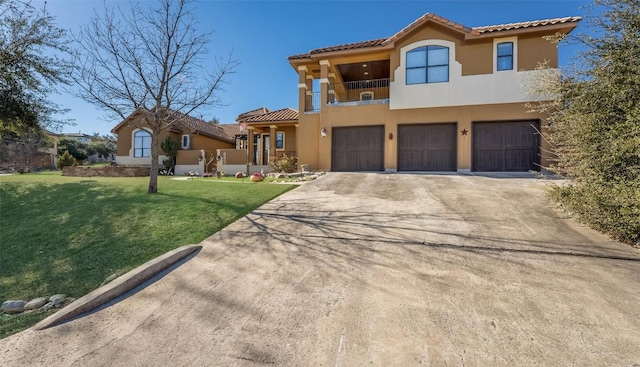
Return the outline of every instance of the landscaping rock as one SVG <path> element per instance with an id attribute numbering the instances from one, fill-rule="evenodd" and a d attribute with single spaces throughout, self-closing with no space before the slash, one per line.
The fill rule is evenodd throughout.
<path id="1" fill-rule="evenodd" d="M 26 301 L 22 300 L 8 300 L 4 302 L 0 308 L 1 311 L 10 314 L 19 313 L 24 311 L 24 308 L 27 303 Z"/>
<path id="2" fill-rule="evenodd" d="M 263 176 L 261 174 L 257 173 L 256 173 L 251 176 L 251 181 L 254 182 L 258 182 L 263 181 Z"/>
<path id="3" fill-rule="evenodd" d="M 39 312 L 46 312 L 53 308 L 53 302 L 49 302 L 47 303 L 38 309 Z"/>
<path id="4" fill-rule="evenodd" d="M 49 302 L 51 302 L 55 308 L 59 308 L 64 304 L 66 296 L 63 294 L 58 294 L 54 295 L 49 298 Z"/>
<path id="5" fill-rule="evenodd" d="M 24 307 L 24 310 L 33 310 L 38 309 L 44 305 L 49 301 L 49 297 L 40 297 L 33 299 L 27 303 Z"/>
<path id="6" fill-rule="evenodd" d="M 244 178 L 246 177 L 244 173 L 245 172 L 238 172 L 235 174 L 235 178 Z"/>

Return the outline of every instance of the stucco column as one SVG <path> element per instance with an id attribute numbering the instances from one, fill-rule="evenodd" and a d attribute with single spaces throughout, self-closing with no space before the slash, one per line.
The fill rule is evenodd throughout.
<path id="1" fill-rule="evenodd" d="M 269 136 L 270 145 L 269 148 L 269 160 L 270 160 L 276 157 L 276 132 L 277 126 L 275 125 L 270 125 Z"/>
<path id="2" fill-rule="evenodd" d="M 299 81 L 298 85 L 299 93 L 299 110 L 304 112 L 308 109 L 306 109 L 307 103 L 307 81 L 306 83 L 307 77 L 307 72 L 308 70 L 306 66 L 298 66 Z"/>
<path id="3" fill-rule="evenodd" d="M 469 107 L 465 107 L 460 109 L 458 113 L 457 136 L 457 170 L 460 172 L 468 172 L 471 170 L 472 162 L 472 126 L 471 111 Z"/>
<path id="4" fill-rule="evenodd" d="M 334 86 L 335 80 L 335 74 L 333 73 L 329 73 L 328 76 L 329 83 L 328 84 L 328 92 L 327 103 L 331 103 L 335 102 L 335 84 Z"/>
<path id="5" fill-rule="evenodd" d="M 320 108 L 321 110 L 325 108 L 328 102 L 329 78 L 329 70 L 330 64 L 328 60 L 320 60 L 321 70 L 321 80 L 320 78 L 321 99 L 320 97 L 321 104 Z"/>
<path id="6" fill-rule="evenodd" d="M 314 93 L 313 88 L 313 75 L 308 74 L 306 80 L 305 85 L 306 83 L 306 92 L 305 109 L 300 111 L 306 112 L 315 110 L 314 109 L 313 102 L 313 97 Z"/>
<path id="7" fill-rule="evenodd" d="M 299 152 L 298 148 L 299 146 L 299 124 L 295 124 L 294 126 L 295 128 L 295 147 L 294 145 L 295 155 L 297 157 L 299 157 Z"/>
<path id="8" fill-rule="evenodd" d="M 247 127 L 247 140 L 248 156 L 248 160 L 247 165 L 249 165 L 253 164 L 254 148 L 253 141 L 254 143 L 254 131 L 252 126 Z"/>

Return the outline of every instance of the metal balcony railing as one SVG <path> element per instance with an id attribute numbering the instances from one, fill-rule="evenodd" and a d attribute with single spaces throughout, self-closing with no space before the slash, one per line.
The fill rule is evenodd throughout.
<path id="1" fill-rule="evenodd" d="M 305 107 L 304 111 L 307 112 L 318 112 L 320 109 L 320 105 L 321 101 L 320 96 L 321 96 L 319 91 L 315 91 L 317 92 L 309 92 L 306 96 Z"/>
<path id="2" fill-rule="evenodd" d="M 335 83 L 331 84 L 327 101 L 330 104 L 336 103 L 368 101 L 389 99 L 389 78 L 380 79 L 355 81 L 340 83 Z"/>
<path id="3" fill-rule="evenodd" d="M 352 103 L 358 104 L 358 102 L 367 103 L 367 101 L 382 100 L 388 100 L 389 96 L 389 78 L 355 81 L 340 83 L 332 83 L 329 87 L 327 95 L 327 104 Z M 320 112 L 321 98 L 320 92 L 307 92 L 304 112 Z"/>

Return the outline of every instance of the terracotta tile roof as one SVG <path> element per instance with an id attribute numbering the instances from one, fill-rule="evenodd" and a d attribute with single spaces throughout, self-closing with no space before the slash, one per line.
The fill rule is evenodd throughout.
<path id="1" fill-rule="evenodd" d="M 222 128 L 229 137 L 234 137 L 237 135 L 246 135 L 246 131 L 242 131 L 239 124 L 220 124 L 219 127 Z"/>
<path id="2" fill-rule="evenodd" d="M 288 59 L 292 60 L 309 58 L 313 55 L 336 51 L 350 50 L 377 47 L 386 45 L 399 39 L 403 36 L 409 33 L 421 25 L 428 21 L 433 21 L 445 26 L 459 31 L 473 37 L 479 37 L 485 34 L 504 31 L 514 30 L 577 22 L 581 20 L 581 17 L 569 17 L 530 21 L 506 24 L 477 27 L 468 27 L 432 13 L 427 13 L 422 16 L 389 38 L 383 38 L 372 40 L 345 44 L 315 49 L 310 50 L 308 53 L 289 56 Z"/>
<path id="3" fill-rule="evenodd" d="M 186 128 L 187 128 L 199 134 L 205 135 L 220 140 L 230 142 L 234 142 L 234 136 L 229 136 L 224 129 L 215 124 L 210 124 L 202 120 L 180 113 L 181 112 L 171 110 L 170 113 L 175 116 L 176 121 L 170 127 L 171 130 L 181 132 Z M 139 108 L 112 129 L 111 132 L 116 133 L 122 126 L 126 125 L 139 114 L 150 114 L 150 111 L 142 108 Z"/>
<path id="4" fill-rule="evenodd" d="M 430 20 L 438 23 L 447 27 L 455 29 L 464 33 L 469 33 L 477 36 L 481 34 L 471 28 L 432 13 L 426 13 L 421 17 L 417 19 L 406 27 L 387 39 L 385 43 L 389 43 L 394 41 L 400 38 L 426 22 Z"/>
<path id="5" fill-rule="evenodd" d="M 384 44 L 387 38 L 380 38 L 380 39 L 351 43 L 321 48 L 315 49 L 310 50 L 308 53 L 304 54 L 293 55 L 288 57 L 289 60 L 309 58 L 312 54 L 318 54 L 330 52 L 363 48 L 380 46 Z"/>
<path id="6" fill-rule="evenodd" d="M 273 111 L 266 114 L 253 116 L 246 119 L 242 122 L 252 123 L 261 122 L 268 122 L 291 121 L 297 121 L 299 116 L 298 111 L 294 109 L 290 108 L 285 108 L 279 110 Z"/>
<path id="7" fill-rule="evenodd" d="M 513 23 L 479 27 L 472 28 L 482 34 L 487 33 L 520 29 L 560 24 L 578 22 L 583 18 L 581 17 L 565 17 L 561 18 L 557 18 Z"/>
<path id="8" fill-rule="evenodd" d="M 200 134 L 219 139 L 220 140 L 232 142 L 234 141 L 234 137 L 228 135 L 223 128 L 216 124 L 211 124 L 199 119 L 174 111 L 171 112 L 175 113 L 178 117 L 178 124 L 187 127 L 193 131 Z"/>
<path id="9" fill-rule="evenodd" d="M 260 108 L 246 112 L 240 114 L 236 119 L 236 121 L 240 122 L 246 118 L 258 115 L 263 115 L 270 112 L 270 110 L 265 107 L 260 107 Z"/>

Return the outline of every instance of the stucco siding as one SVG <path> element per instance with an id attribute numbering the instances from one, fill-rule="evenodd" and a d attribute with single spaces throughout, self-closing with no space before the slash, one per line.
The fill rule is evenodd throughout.
<path id="1" fill-rule="evenodd" d="M 311 164 L 315 169 L 327 170 L 331 169 L 331 127 L 383 125 L 385 130 L 384 157 L 385 170 L 397 170 L 397 156 L 398 148 L 397 144 L 398 126 L 404 124 L 457 123 L 457 170 L 470 170 L 472 163 L 472 123 L 482 121 L 510 121 L 543 119 L 540 115 L 527 112 L 528 110 L 521 102 L 511 104 L 478 105 L 413 109 L 390 110 L 388 105 L 353 106 L 335 107 L 328 108 L 322 114 L 308 115 L 301 116 L 300 127 L 300 138 L 299 163 L 304 164 Z M 325 138 L 321 138 L 319 132 L 322 127 L 326 128 L 329 135 Z M 542 166 L 550 164 L 548 157 L 542 154 Z M 542 152 L 548 151 L 548 144 L 542 140 Z M 543 120 L 540 126 L 546 126 Z M 467 135 L 462 134 L 463 129 Z M 317 148 L 313 149 L 314 144 Z"/>
<path id="2" fill-rule="evenodd" d="M 548 66 L 552 68 L 558 68 L 558 52 L 557 45 L 548 40 L 544 39 L 541 34 L 537 36 L 527 37 L 520 37 L 518 40 L 518 70 L 535 70 L 541 62 L 545 61 L 545 60 L 549 62 Z"/>

